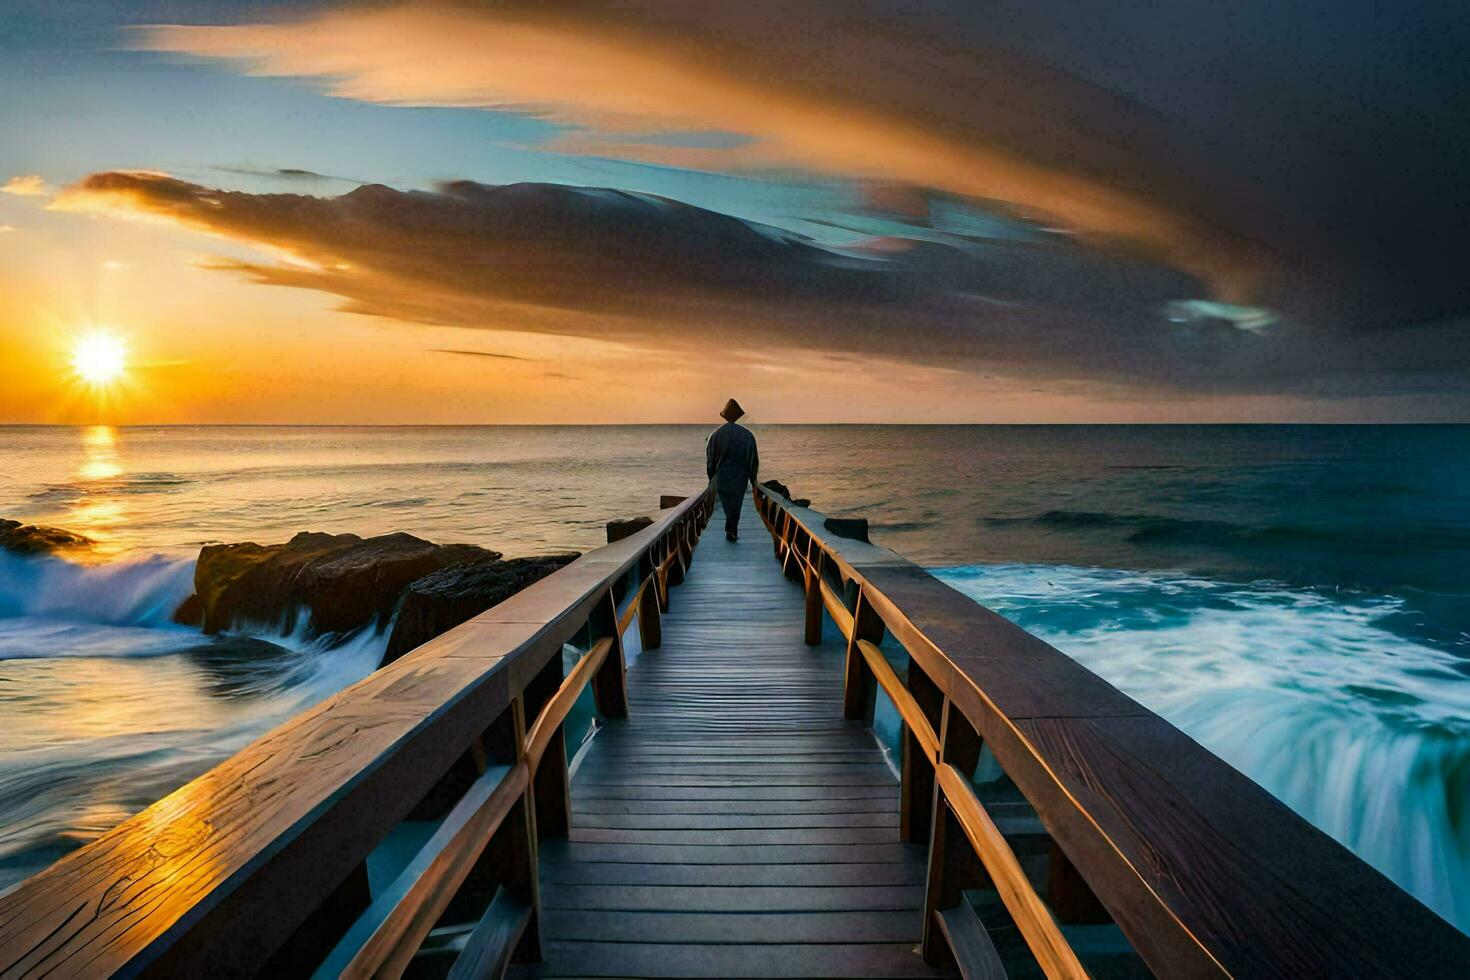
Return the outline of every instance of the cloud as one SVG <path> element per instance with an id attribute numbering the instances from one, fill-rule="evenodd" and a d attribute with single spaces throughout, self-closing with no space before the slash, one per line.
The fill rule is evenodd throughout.
<path id="1" fill-rule="evenodd" d="M 14 226 L 7 224 L 0 224 L 0 234 L 7 233 L 11 233 L 17 230 Z"/>
<path id="2" fill-rule="evenodd" d="M 520 356 L 494 352 L 458 349 L 431 349 L 430 352 L 473 357 L 521 361 L 528 361 L 532 359 Z"/>
<path id="3" fill-rule="evenodd" d="M 1144 190 L 1064 162 L 1099 155 L 1116 158 L 1119 144 L 1148 137 L 1148 116 L 1059 72 L 1014 63 L 999 51 L 961 52 L 854 19 L 835 5 L 808 4 L 796 19 L 785 5 L 744 5 L 744 14 L 715 11 L 698 27 L 673 0 L 648 0 L 615 13 L 600 5 L 508 3 L 477 7 L 436 4 L 327 10 L 305 18 L 224 26 L 154 25 L 134 34 L 138 48 L 234 61 L 251 74 L 319 79 L 332 95 L 390 105 L 472 107 L 533 113 L 583 127 L 547 148 L 559 151 L 628 156 L 671 165 L 714 168 L 798 166 L 841 175 L 890 179 L 1013 204 L 1098 237 L 1125 239 L 1212 283 L 1223 298 L 1240 298 L 1259 276 L 1263 259 L 1252 246 L 1180 206 L 1157 199 L 1158 182 Z M 1029 115 L 1028 129 L 1063 107 L 1068 115 L 1100 113 L 1118 124 L 1119 134 L 1070 133 L 1046 161 L 1030 146 L 999 138 Z M 745 135 L 722 145 L 681 145 L 655 136 L 692 130 Z M 923 66 L 924 92 L 880 67 L 906 62 Z"/>
<path id="4" fill-rule="evenodd" d="M 1284 319 L 1264 326 L 1250 310 L 1196 303 L 1204 284 L 1181 272 L 1125 253 L 1100 253 L 1064 235 L 1017 240 L 924 232 L 925 238 L 897 236 L 838 251 L 800 236 L 668 199 L 615 190 L 542 184 L 487 185 L 461 180 L 432 191 L 403 191 L 372 184 L 335 197 L 231 192 L 152 173 L 109 172 L 92 175 L 56 196 L 52 208 L 163 221 L 260 247 L 277 261 L 215 260 L 211 265 L 263 284 L 317 290 L 341 297 L 346 311 L 412 322 L 592 338 L 714 363 L 754 352 L 825 352 L 1006 376 L 1120 383 L 1159 390 L 1350 392 L 1387 389 L 1450 373 L 1449 386 L 1463 390 L 1470 354 L 1452 323 L 1346 342 Z"/>
<path id="5" fill-rule="evenodd" d="M 50 191 L 43 177 L 37 174 L 12 176 L 0 189 L 0 192 L 18 196 L 44 196 Z"/>
<path id="6" fill-rule="evenodd" d="M 137 31 L 138 47 L 234 62 L 250 73 L 312 79 L 336 96 L 387 105 L 459 106 L 541 114 L 574 126 L 548 148 L 710 169 L 792 167 L 921 187 L 1000 204 L 1098 241 L 1118 242 L 1207 283 L 1210 302 L 1281 309 L 1297 320 L 1355 333 L 1458 316 L 1470 308 L 1470 283 L 1459 257 L 1470 204 L 1470 126 L 1458 109 L 1470 94 L 1460 52 L 1470 45 L 1470 20 L 1427 5 L 1287 4 L 1256 0 L 1094 5 L 1084 12 L 1060 0 L 937 0 L 918 6 L 894 0 L 779 2 L 768 0 L 701 6 L 695 17 L 682 0 L 627 0 L 618 4 L 503 0 L 494 4 L 363 5 L 230 26 L 159 25 Z M 656 136 L 709 131 L 742 134 L 747 140 L 712 144 Z"/>
<path id="7" fill-rule="evenodd" d="M 262 168 L 241 166 L 239 167 L 222 167 L 214 168 L 221 172 L 247 176 L 277 178 L 288 180 L 308 182 L 317 181 L 327 181 L 351 183 L 364 183 L 362 181 L 351 178 L 329 175 L 303 168 Z"/>

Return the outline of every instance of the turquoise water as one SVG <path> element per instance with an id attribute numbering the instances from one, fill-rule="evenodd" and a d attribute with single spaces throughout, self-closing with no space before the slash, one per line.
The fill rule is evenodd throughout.
<path id="1" fill-rule="evenodd" d="M 756 427 L 765 471 L 830 513 L 869 516 L 874 539 L 938 570 L 952 584 L 1036 632 L 1186 730 L 1463 928 L 1470 927 L 1470 538 L 1470 427 L 884 427 Z M 281 540 L 298 531 L 411 532 L 433 540 L 475 542 L 513 555 L 597 547 L 606 519 L 651 512 L 660 493 L 685 493 L 702 485 L 702 426 L 593 428 L 0 428 L 0 516 L 59 525 L 97 537 L 100 552 L 90 565 L 0 555 L 0 711 L 10 723 L 0 733 L 0 887 L 31 872 L 206 769 L 275 723 L 372 670 L 380 638 L 283 635 L 261 626 L 213 641 L 166 621 L 189 588 L 193 556 L 204 541 Z"/>

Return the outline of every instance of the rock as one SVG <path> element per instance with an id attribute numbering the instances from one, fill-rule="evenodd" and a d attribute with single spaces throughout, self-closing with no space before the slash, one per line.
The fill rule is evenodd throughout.
<path id="1" fill-rule="evenodd" d="M 173 613 L 172 620 L 176 623 L 189 626 L 202 627 L 204 610 L 202 601 L 197 592 L 188 596 Z"/>
<path id="2" fill-rule="evenodd" d="M 612 543 L 628 537 L 647 527 L 651 526 L 654 522 L 651 517 L 644 516 L 629 519 L 609 521 L 606 526 L 607 542 Z"/>
<path id="3" fill-rule="evenodd" d="M 12 520 L 0 519 L 0 548 L 22 554 L 43 554 L 75 549 L 91 547 L 94 542 L 86 536 L 55 527 L 27 525 Z"/>
<path id="4" fill-rule="evenodd" d="M 812 501 L 807 498 L 795 498 L 790 488 L 783 483 L 777 480 L 763 480 L 763 484 L 770 489 L 775 491 L 784 497 L 797 507 L 810 507 Z"/>
<path id="5" fill-rule="evenodd" d="M 285 544 L 263 546 L 251 543 L 204 546 L 195 567 L 195 594 L 174 615 L 199 624 L 208 635 L 243 621 L 277 623 L 291 629 L 297 609 L 306 608 L 312 629 L 323 632 L 343 632 L 386 620 L 406 585 L 428 574 L 453 565 L 490 562 L 500 558 L 500 553 L 467 544 L 437 545 L 402 532 L 364 539 L 354 534 L 299 533 Z"/>
<path id="6" fill-rule="evenodd" d="M 572 553 L 455 565 L 427 575 L 409 585 L 398 613 L 383 659 L 385 665 L 438 635 L 459 625 L 576 559 L 580 555 Z"/>
<path id="7" fill-rule="evenodd" d="M 841 537 L 870 543 L 868 535 L 869 523 L 866 518 L 827 518 L 824 522 L 824 528 L 834 535 Z"/>
<path id="8" fill-rule="evenodd" d="M 785 484 L 779 481 L 770 479 L 761 481 L 765 486 L 789 500 L 791 499 L 791 491 Z"/>

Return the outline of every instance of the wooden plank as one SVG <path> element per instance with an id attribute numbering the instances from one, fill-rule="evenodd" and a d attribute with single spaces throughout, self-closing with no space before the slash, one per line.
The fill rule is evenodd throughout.
<path id="1" fill-rule="evenodd" d="M 833 813 L 711 814 L 618 814 L 579 812 L 578 830 L 607 829 L 700 831 L 721 830 L 822 828 L 885 828 L 890 832 L 886 840 L 891 841 L 897 833 L 899 816 L 891 810 L 874 812 Z"/>
<path id="2" fill-rule="evenodd" d="M 958 966 L 962 980 L 1005 980 L 1007 973 L 1000 956 L 986 929 L 968 902 L 962 902 L 955 907 L 935 913 L 938 925 Z"/>
<path id="3" fill-rule="evenodd" d="M 679 799 L 621 799 L 589 798 L 579 795 L 574 800 L 574 814 L 719 814 L 732 815 L 797 814 L 898 813 L 897 797 L 885 796 L 852 798 L 784 799 L 739 799 L 735 800 Z"/>
<path id="4" fill-rule="evenodd" d="M 732 783 L 722 786 L 675 786 L 596 784 L 581 787 L 574 784 L 574 795 L 583 799 L 626 800 L 718 800 L 736 802 L 767 800 L 805 801 L 879 799 L 887 799 L 895 795 L 895 787 L 878 784 L 810 786 L 795 785 L 777 786 Z"/>
<path id="5" fill-rule="evenodd" d="M 638 863 L 725 864 L 817 863 L 866 864 L 901 863 L 922 859 L 922 850 L 911 851 L 903 844 L 868 845 L 858 849 L 843 845 L 734 845 L 703 847 L 696 845 L 620 844 L 589 843 L 573 841 L 545 841 L 541 852 L 547 859 L 558 860 Z"/>
<path id="6" fill-rule="evenodd" d="M 917 935 L 920 925 L 913 917 L 922 899 L 922 886 L 856 886 L 784 887 L 652 886 L 599 884 L 577 886 L 548 883 L 544 885 L 543 901 L 545 908 L 701 912 L 769 912 L 866 909 L 904 911 L 910 914 L 910 941 Z"/>
<path id="7" fill-rule="evenodd" d="M 638 911 L 548 910 L 545 916 L 546 928 L 561 940 L 596 940 L 614 942 L 658 941 L 668 943 L 735 943 L 751 945 L 774 943 L 911 943 L 915 928 L 912 909 L 876 910 L 845 908 L 839 911 L 746 912 Z"/>
<path id="8" fill-rule="evenodd" d="M 616 943 L 555 941 L 548 950 L 549 963 L 575 963 L 575 972 L 567 975 L 603 977 L 696 978 L 745 976 L 817 977 L 832 978 L 879 977 L 901 978 L 934 976 L 933 972 L 913 953 L 912 944 L 771 944 L 752 946 L 724 944 L 683 945 L 656 943 Z"/>
<path id="9" fill-rule="evenodd" d="M 694 845 L 706 847 L 736 845 L 791 845 L 824 844 L 859 845 L 891 843 L 895 836 L 893 827 L 763 828 L 740 828 L 732 829 L 702 828 L 679 830 L 658 828 L 648 829 L 602 828 L 579 825 L 570 838 L 575 841 L 609 843 L 649 843 L 669 845 Z"/>
<path id="10" fill-rule="evenodd" d="M 493 980 L 503 975 L 532 917 L 532 908 L 503 889 L 497 894 L 474 930 L 448 973 L 448 980 Z"/>
<path id="11" fill-rule="evenodd" d="M 555 862 L 542 860 L 541 870 L 542 884 L 649 885 L 675 885 L 732 887 L 813 888 L 860 886 L 923 886 L 924 868 L 912 862 L 889 864 L 684 865 L 581 862 Z"/>

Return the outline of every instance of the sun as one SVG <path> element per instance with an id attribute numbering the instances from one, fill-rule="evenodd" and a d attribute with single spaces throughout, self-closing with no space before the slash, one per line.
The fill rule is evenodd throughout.
<path id="1" fill-rule="evenodd" d="M 123 339 L 113 334 L 99 331 L 81 336 L 74 344 L 71 357 L 71 366 L 76 375 L 84 382 L 95 387 L 104 387 L 120 379 L 124 373 L 126 366 L 127 346 Z"/>

